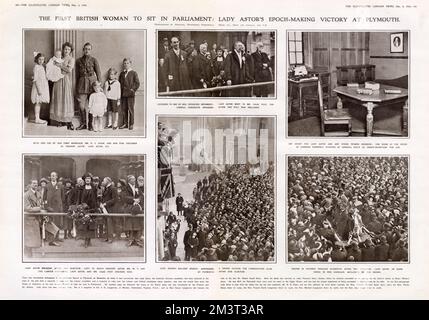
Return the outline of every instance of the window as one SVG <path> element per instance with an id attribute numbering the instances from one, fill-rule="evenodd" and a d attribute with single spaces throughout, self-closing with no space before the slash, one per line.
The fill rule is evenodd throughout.
<path id="1" fill-rule="evenodd" d="M 304 63 L 303 46 L 303 41 L 302 32 L 289 32 L 288 35 L 288 42 L 289 64 L 292 65 L 303 65 Z"/>

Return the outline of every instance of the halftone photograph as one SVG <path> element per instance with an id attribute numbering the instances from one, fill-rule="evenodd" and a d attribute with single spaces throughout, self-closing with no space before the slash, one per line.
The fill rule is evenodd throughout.
<path id="1" fill-rule="evenodd" d="M 158 59 L 157 86 L 157 98 L 178 97 L 221 98 L 276 98 L 275 89 L 276 71 L 275 67 L 276 41 L 276 32 L 263 30 L 237 31 L 220 30 L 210 31 L 195 31 L 163 30 L 157 32 Z"/>
<path id="2" fill-rule="evenodd" d="M 98 262 L 135 261 L 144 262 L 145 252 L 145 155 L 80 155 L 58 154 L 26 154 L 23 158 L 24 165 L 23 206 L 23 262 Z"/>
<path id="3" fill-rule="evenodd" d="M 410 33 L 404 30 L 394 31 L 320 31 L 310 32 L 303 30 L 287 31 L 288 57 L 288 136 L 317 137 L 361 137 L 365 136 L 384 137 L 408 137 L 409 121 L 408 115 L 410 60 Z"/>
<path id="4" fill-rule="evenodd" d="M 173 261 L 178 262 L 275 262 L 275 117 L 242 116 L 238 117 L 205 116 L 158 116 L 158 203 L 156 227 L 156 240 L 157 262 Z"/>
<path id="5" fill-rule="evenodd" d="M 409 159 L 405 156 L 289 156 L 288 161 L 288 176 L 287 249 L 289 262 L 409 262 Z"/>
<path id="6" fill-rule="evenodd" d="M 23 114 L 23 133 L 25 137 L 46 136 L 82 136 L 99 137 L 109 136 L 124 137 L 145 136 L 146 99 L 145 95 L 146 63 L 146 30 L 141 30 L 51 29 L 24 29 L 23 34 L 23 67 L 24 71 Z"/>

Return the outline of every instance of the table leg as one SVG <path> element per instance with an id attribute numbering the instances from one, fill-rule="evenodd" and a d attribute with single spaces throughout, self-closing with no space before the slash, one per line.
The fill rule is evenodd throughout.
<path id="1" fill-rule="evenodd" d="M 371 102 L 369 102 L 367 103 L 366 104 L 367 111 L 366 122 L 367 120 L 366 136 L 372 136 L 373 134 L 373 113 L 374 104 Z"/>
<path id="2" fill-rule="evenodd" d="M 303 115 L 303 108 L 302 93 L 302 88 L 303 87 L 299 86 L 299 115 L 302 119 Z"/>
<path id="3" fill-rule="evenodd" d="M 404 136 L 408 136 L 408 107 L 409 109 L 408 102 L 408 98 L 405 102 L 405 103 L 403 106 L 403 113 L 402 118 L 403 116 L 402 123 L 402 131 Z"/>
<path id="4" fill-rule="evenodd" d="M 337 97 L 337 109 L 342 109 L 343 108 L 343 104 L 341 98 L 339 97 Z"/>

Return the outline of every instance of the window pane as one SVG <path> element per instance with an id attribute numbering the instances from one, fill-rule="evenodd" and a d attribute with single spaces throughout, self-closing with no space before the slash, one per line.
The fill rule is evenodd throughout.
<path id="1" fill-rule="evenodd" d="M 297 34 L 295 36 L 295 40 L 302 41 L 302 32 L 298 32 L 294 33 Z"/>
<path id="2" fill-rule="evenodd" d="M 301 41 L 296 41 L 295 44 L 296 44 L 296 48 L 295 51 L 300 52 L 304 51 L 302 50 L 303 46 Z"/>
<path id="3" fill-rule="evenodd" d="M 301 53 L 296 53 L 296 63 L 299 64 L 303 64 L 303 54 Z"/>
<path id="4" fill-rule="evenodd" d="M 289 40 L 295 40 L 295 32 L 290 32 L 288 33 L 289 37 Z"/>
<path id="5" fill-rule="evenodd" d="M 290 55 L 290 62 L 288 63 L 292 64 L 296 64 L 296 57 L 294 52 L 291 52 Z"/>
<path id="6" fill-rule="evenodd" d="M 296 49 L 295 42 L 291 42 L 293 41 L 289 42 L 289 51 L 292 52 L 296 51 Z"/>

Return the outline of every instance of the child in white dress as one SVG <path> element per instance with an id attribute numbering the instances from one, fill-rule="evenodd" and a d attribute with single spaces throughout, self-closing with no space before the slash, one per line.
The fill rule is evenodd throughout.
<path id="1" fill-rule="evenodd" d="M 34 105 L 35 121 L 36 124 L 46 124 L 47 121 L 40 119 L 40 115 L 41 103 L 50 103 L 49 87 L 48 82 L 43 64 L 44 64 L 45 58 L 42 53 L 34 52 L 34 59 L 35 65 L 33 71 L 33 81 L 31 93 L 31 101 Z"/>
<path id="2" fill-rule="evenodd" d="M 64 60 L 62 58 L 62 51 L 58 49 L 55 53 L 54 57 L 52 57 L 49 61 L 46 66 L 46 75 L 47 79 L 53 82 L 56 82 L 61 79 L 65 77 L 63 73 L 62 75 L 61 68 L 55 65 L 55 61 L 56 62 L 61 64 Z"/>
<path id="3" fill-rule="evenodd" d="M 88 108 L 90 113 L 93 117 L 93 122 L 92 124 L 95 132 L 99 132 L 103 131 L 103 117 L 107 109 L 107 99 L 101 87 L 101 83 L 99 81 L 95 81 L 93 84 L 94 93 L 90 95 Z"/>

